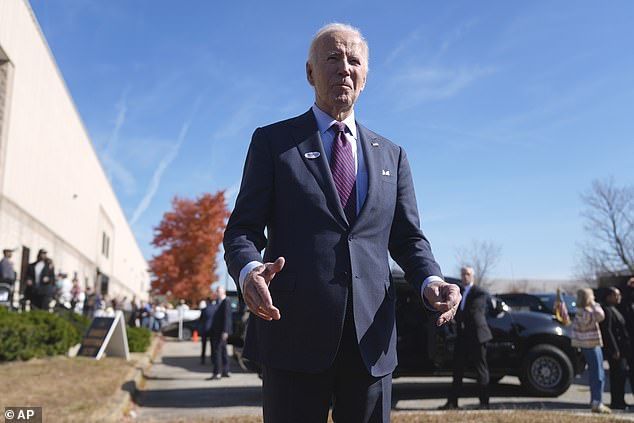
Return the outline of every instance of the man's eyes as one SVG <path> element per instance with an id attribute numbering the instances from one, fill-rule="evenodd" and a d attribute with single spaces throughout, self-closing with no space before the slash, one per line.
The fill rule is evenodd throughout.
<path id="1" fill-rule="evenodd" d="M 348 59 L 348 63 L 357 66 L 361 65 L 361 61 L 359 58 L 355 57 L 349 57 Z M 327 61 L 330 62 L 335 62 L 343 59 L 342 58 L 342 57 L 338 55 L 327 56 Z"/>

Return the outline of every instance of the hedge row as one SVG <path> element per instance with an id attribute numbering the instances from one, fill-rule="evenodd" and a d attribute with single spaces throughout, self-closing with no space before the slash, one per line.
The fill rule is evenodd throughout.
<path id="1" fill-rule="evenodd" d="M 33 311 L 26 313 L 13 313 L 0 306 L 0 361 L 27 360 L 33 358 L 65 354 L 70 347 L 80 342 L 83 335 L 90 325 L 90 321 L 87 317 L 68 312 L 53 314 L 43 311 Z M 151 335 L 148 329 L 141 328 L 127 328 L 129 348 L 131 352 L 142 352 L 148 349 L 151 339 Z"/>

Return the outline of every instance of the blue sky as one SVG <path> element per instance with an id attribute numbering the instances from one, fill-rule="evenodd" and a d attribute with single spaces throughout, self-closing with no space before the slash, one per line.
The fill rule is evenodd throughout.
<path id="1" fill-rule="evenodd" d="M 634 148 L 634 53 L 634 3 L 627 1 L 596 2 L 420 1 L 390 2 L 371 7 L 365 1 L 279 2 L 246 1 L 218 2 L 31 0 L 32 6 L 102 162 L 143 251 L 149 259 L 153 232 L 174 195 L 189 197 L 225 189 L 232 207 L 240 179 L 245 153 L 254 128 L 305 112 L 313 102 L 313 93 L 305 78 L 305 61 L 310 38 L 319 27 L 334 20 L 360 27 L 370 44 L 370 69 L 367 85 L 355 108 L 357 120 L 406 148 L 412 165 L 422 223 L 445 274 L 456 274 L 456 251 L 475 240 L 499 243 L 503 252 L 492 276 L 502 278 L 568 278 L 574 275 L 578 246 L 584 239 L 579 193 L 588 189 L 593 179 L 612 177 L 618 185 L 632 184 Z"/>

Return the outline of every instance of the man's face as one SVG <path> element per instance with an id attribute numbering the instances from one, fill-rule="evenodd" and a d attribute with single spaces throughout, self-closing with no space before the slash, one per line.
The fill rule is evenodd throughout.
<path id="1" fill-rule="evenodd" d="M 470 284 L 474 282 L 474 273 L 473 269 L 469 268 L 465 268 L 461 269 L 461 277 L 463 285 L 466 285 Z"/>
<path id="2" fill-rule="evenodd" d="M 367 73 L 367 58 L 362 41 L 355 32 L 341 31 L 334 31 L 322 35 L 316 43 L 314 63 L 306 63 L 307 80 L 315 88 L 316 102 L 320 108 L 334 117 L 343 111 L 350 110 L 365 86 Z"/>
<path id="3" fill-rule="evenodd" d="M 620 291 L 618 290 L 613 290 L 615 291 L 610 291 L 610 293 L 608 296 L 608 301 L 612 304 L 620 304 L 621 302 L 622 297 Z"/>

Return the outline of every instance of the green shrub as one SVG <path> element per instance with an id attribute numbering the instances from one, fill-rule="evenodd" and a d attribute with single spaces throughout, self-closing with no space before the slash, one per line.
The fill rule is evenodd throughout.
<path id="1" fill-rule="evenodd" d="M 65 354 L 71 346 L 78 344 L 90 326 L 91 321 L 88 317 L 68 311 L 59 311 L 53 314 L 43 311 L 33 311 L 25 313 L 10 312 L 0 306 L 0 361 L 27 360 L 33 358 Z M 127 327 L 127 338 L 130 352 L 145 352 L 149 347 L 151 340 L 151 332 L 145 328 Z"/>
<path id="2" fill-rule="evenodd" d="M 133 327 L 128 326 L 126 329 L 129 351 L 132 352 L 145 352 L 148 348 L 151 342 L 151 332 L 147 328 L 143 328 Z"/>
<path id="3" fill-rule="evenodd" d="M 18 359 L 27 360 L 31 358 L 65 354 L 70 347 L 81 341 L 81 335 L 78 329 L 65 319 L 56 315 L 43 311 L 33 311 L 26 313 L 14 313 L 3 311 L 0 315 L 0 361 L 10 361 Z"/>
<path id="4" fill-rule="evenodd" d="M 55 314 L 63 318 L 73 325 L 79 334 L 80 338 L 86 333 L 90 325 L 91 321 L 89 317 L 74 312 L 69 310 L 65 310 L 63 311 L 56 311 Z"/>

